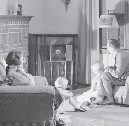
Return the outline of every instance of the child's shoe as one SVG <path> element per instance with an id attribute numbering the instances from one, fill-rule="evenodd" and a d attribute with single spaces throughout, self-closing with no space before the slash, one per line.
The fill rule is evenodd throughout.
<path id="1" fill-rule="evenodd" d="M 91 97 L 90 100 L 90 107 L 93 108 L 94 106 L 94 101 L 97 99 L 95 97 Z"/>
<path id="2" fill-rule="evenodd" d="M 75 112 L 83 112 L 88 111 L 86 109 L 80 106 L 80 109 L 75 108 Z"/>
<path id="3" fill-rule="evenodd" d="M 56 124 L 55 126 L 64 126 L 65 124 L 63 120 L 59 119 L 60 120 L 55 120 Z"/>

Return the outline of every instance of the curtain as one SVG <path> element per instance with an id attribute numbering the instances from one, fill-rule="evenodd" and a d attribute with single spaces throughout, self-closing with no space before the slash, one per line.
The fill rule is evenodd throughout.
<path id="1" fill-rule="evenodd" d="M 36 76 L 44 76 L 44 66 L 45 62 L 44 61 L 45 56 L 45 52 L 44 48 L 45 50 L 44 43 L 44 36 L 42 35 L 37 35 L 36 38 L 37 36 L 36 43 Z"/>
<path id="2" fill-rule="evenodd" d="M 126 22 L 125 27 L 125 43 L 128 50 L 129 48 L 129 36 L 128 38 L 129 34 L 129 0 L 126 0 L 125 7 L 125 15 L 126 19 L 125 24 Z"/>
<path id="3" fill-rule="evenodd" d="M 36 52 L 35 54 L 36 50 L 36 36 L 32 34 L 29 34 L 29 51 L 28 64 L 28 71 L 31 75 L 35 76 L 36 74 L 36 62 L 35 64 Z M 33 69 L 32 70 L 32 68 L 33 68 Z"/>
<path id="4" fill-rule="evenodd" d="M 91 79 L 90 76 L 91 78 L 91 72 L 90 68 L 91 64 L 91 35 L 92 19 L 92 5 L 91 7 L 92 3 L 92 0 L 82 0 L 80 1 L 79 14 L 79 20 L 78 37 L 78 62 L 79 60 L 78 65 L 78 83 L 89 84 Z"/>
<path id="5" fill-rule="evenodd" d="M 78 39 L 78 67 L 77 79 L 78 83 L 83 84 L 90 84 L 91 82 L 91 75 L 92 77 L 91 66 L 92 62 L 99 59 L 99 42 L 97 28 L 99 17 L 99 0 L 82 0 L 80 1 L 79 12 L 79 16 Z"/>
<path id="6" fill-rule="evenodd" d="M 29 63 L 28 68 L 28 72 L 34 76 L 44 76 L 44 56 L 45 58 L 44 54 L 45 56 L 44 49 L 44 39 L 43 35 L 39 34 L 35 35 L 37 34 L 29 34 L 29 50 L 28 65 Z"/>

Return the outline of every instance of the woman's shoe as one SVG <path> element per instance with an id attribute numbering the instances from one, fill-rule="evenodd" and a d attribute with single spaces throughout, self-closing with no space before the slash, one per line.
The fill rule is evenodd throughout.
<path id="1" fill-rule="evenodd" d="M 83 112 L 88 111 L 86 109 L 80 106 L 80 109 L 75 108 L 75 112 Z"/>
<path id="2" fill-rule="evenodd" d="M 56 120 L 56 126 L 64 126 L 65 124 L 63 120 L 59 119 L 60 120 Z"/>

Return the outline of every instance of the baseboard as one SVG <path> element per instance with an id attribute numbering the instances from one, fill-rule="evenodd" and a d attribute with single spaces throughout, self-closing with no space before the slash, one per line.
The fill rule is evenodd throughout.
<path id="1" fill-rule="evenodd" d="M 90 84 L 88 84 L 78 83 L 78 86 L 88 87 L 92 85 Z"/>

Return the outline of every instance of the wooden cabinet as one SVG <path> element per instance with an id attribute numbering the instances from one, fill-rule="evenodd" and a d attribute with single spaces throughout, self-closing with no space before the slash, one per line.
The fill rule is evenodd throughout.
<path id="1" fill-rule="evenodd" d="M 74 82 L 75 76 L 75 61 L 76 57 L 75 52 L 75 43 L 77 40 L 77 36 L 75 35 L 45 35 L 45 39 L 44 37 L 45 43 L 45 66 L 44 70 L 45 74 L 44 74 L 46 77 L 48 81 L 51 85 L 54 85 L 55 80 L 59 77 L 64 77 L 68 79 L 69 83 L 69 85 L 73 86 L 72 85 L 75 81 Z"/>
<path id="2" fill-rule="evenodd" d="M 29 68 L 31 74 L 41 76 L 45 76 L 47 79 L 50 85 L 54 85 L 55 80 L 59 77 L 64 77 L 68 79 L 69 83 L 69 88 L 72 88 L 75 83 L 76 85 L 76 75 L 77 71 L 76 67 L 77 63 L 77 44 L 78 38 L 76 34 L 46 34 L 42 35 L 30 35 L 30 47 L 31 47 L 29 53 L 30 51 L 30 57 L 32 56 L 34 59 L 30 58 L 30 63 Z M 34 49 L 32 51 L 31 48 L 33 48 Z M 34 63 L 35 60 L 35 65 Z M 35 53 L 34 52 L 35 49 Z M 35 54 L 35 58 L 34 57 Z M 33 40 L 33 43 L 32 42 Z M 33 47 L 32 46 L 33 44 Z"/>

